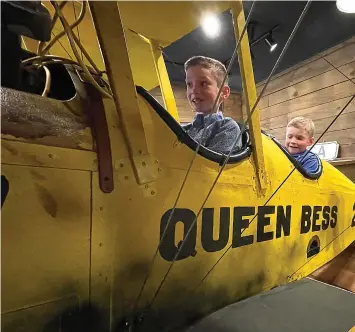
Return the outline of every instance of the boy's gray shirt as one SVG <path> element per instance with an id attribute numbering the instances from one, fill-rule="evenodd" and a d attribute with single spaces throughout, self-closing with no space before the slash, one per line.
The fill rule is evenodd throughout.
<path id="1" fill-rule="evenodd" d="M 231 117 L 224 117 L 222 113 L 219 111 L 215 113 L 206 115 L 200 113 L 196 114 L 192 122 L 182 126 L 187 133 L 194 139 L 209 149 L 219 153 L 225 154 L 229 153 L 235 141 L 240 134 L 240 129 L 237 123 Z M 238 152 L 242 146 L 241 137 L 239 137 L 238 142 L 234 145 L 233 153 Z M 204 142 L 201 142 L 205 125 L 207 127 L 204 134 Z"/>

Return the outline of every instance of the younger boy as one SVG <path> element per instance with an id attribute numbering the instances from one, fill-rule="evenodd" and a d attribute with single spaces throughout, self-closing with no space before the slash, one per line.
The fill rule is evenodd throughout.
<path id="1" fill-rule="evenodd" d="M 238 125 L 232 118 L 226 117 L 219 110 L 220 104 L 230 96 L 230 89 L 227 82 L 223 85 L 221 95 L 216 106 L 216 112 L 213 112 L 213 106 L 226 73 L 226 67 L 220 62 L 211 58 L 200 56 L 191 57 L 185 64 L 187 92 L 187 98 L 193 110 L 196 114 L 192 122 L 183 126 L 186 132 L 194 139 L 209 149 L 219 153 L 228 154 L 237 138 L 240 134 L 240 129 Z M 238 151 L 241 147 L 241 136 L 235 145 L 233 152 Z"/>
<path id="2" fill-rule="evenodd" d="M 286 140 L 285 144 L 288 151 L 303 167 L 307 172 L 311 173 L 315 173 L 319 166 L 319 159 L 317 155 L 312 152 L 307 150 L 307 146 L 311 146 L 314 141 L 314 124 L 312 120 L 304 117 L 296 117 L 291 120 L 288 124 L 286 130 Z"/>

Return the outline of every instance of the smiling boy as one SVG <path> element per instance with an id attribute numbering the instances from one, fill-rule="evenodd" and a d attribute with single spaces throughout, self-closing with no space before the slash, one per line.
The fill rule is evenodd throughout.
<path id="1" fill-rule="evenodd" d="M 219 153 L 228 154 L 240 133 L 240 129 L 238 125 L 232 118 L 224 117 L 219 108 L 222 102 L 228 98 L 230 94 L 230 89 L 227 81 L 224 83 L 220 97 L 217 103 L 216 112 L 213 112 L 213 106 L 226 73 L 226 67 L 220 62 L 211 58 L 200 56 L 196 56 L 189 59 L 185 64 L 186 81 L 187 91 L 187 98 L 193 110 L 196 114 L 192 122 L 183 126 L 186 132 L 199 143 L 203 144 L 207 148 Z M 233 153 L 241 149 L 241 136 L 235 145 Z M 205 126 L 206 128 L 203 136 Z"/>
<path id="2" fill-rule="evenodd" d="M 286 139 L 285 144 L 288 151 L 305 169 L 307 171 L 311 173 L 315 173 L 319 166 L 319 159 L 317 155 L 312 152 L 307 150 L 307 147 L 312 145 L 314 142 L 314 124 L 311 119 L 300 116 L 292 119 L 288 124 L 286 130 Z"/>

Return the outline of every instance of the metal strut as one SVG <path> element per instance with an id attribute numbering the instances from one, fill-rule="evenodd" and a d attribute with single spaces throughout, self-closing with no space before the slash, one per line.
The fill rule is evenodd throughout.
<path id="1" fill-rule="evenodd" d="M 223 171 L 225 166 L 226 165 L 237 142 L 239 138 L 246 129 L 246 126 L 240 133 L 237 137 L 231 149 L 220 170 L 199 211 L 189 229 L 183 241 L 169 267 L 151 301 L 147 308 L 151 308 L 160 291 L 172 268 L 175 262 L 183 248 L 193 228 L 196 224 L 199 216 L 213 189 L 216 184 L 218 179 Z M 267 81 L 255 102 L 245 123 L 246 124 L 250 121 L 262 96 L 265 91 L 270 80 L 272 76 L 276 70 L 284 55 L 290 44 L 311 4 L 311 1 L 308 1 L 297 22 L 286 43 L 270 74 Z"/>
<path id="2" fill-rule="evenodd" d="M 181 186 L 171 212 L 168 219 L 166 226 L 163 232 L 156 250 L 151 262 L 147 273 L 144 280 L 141 288 L 138 295 L 133 307 L 132 312 L 134 313 L 135 310 L 149 277 L 160 247 L 165 237 L 168 228 L 171 221 L 177 205 L 188 177 L 195 159 L 196 159 L 197 154 L 203 140 L 202 139 L 197 146 L 188 168 Z M 237 43 L 227 70 L 226 76 L 224 78 L 220 88 L 217 96 L 214 102 L 213 109 L 215 109 L 222 90 L 222 88 L 231 69 L 233 61 L 236 58 L 238 49 L 241 43 L 242 38 L 247 30 L 248 23 L 251 18 L 255 3 L 255 1 L 253 1 L 248 17 L 246 21 L 243 29 L 241 32 L 240 39 L 238 39 Z M 205 127 L 201 136 L 204 137 L 205 132 L 207 128 Z M 238 135 L 236 142 L 239 138 Z M 181 242 L 181 246 L 184 244 Z"/>

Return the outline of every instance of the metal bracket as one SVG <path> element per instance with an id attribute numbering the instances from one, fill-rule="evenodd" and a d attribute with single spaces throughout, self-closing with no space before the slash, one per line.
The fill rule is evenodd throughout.
<path id="1" fill-rule="evenodd" d="M 91 84 L 85 84 L 87 94 L 87 98 L 83 100 L 85 110 L 89 117 L 90 125 L 93 137 L 95 138 L 98 158 L 99 180 L 99 184 L 101 189 L 104 193 L 108 193 L 112 192 L 114 188 L 112 159 L 110 139 L 103 102 L 100 94 Z"/>
<path id="2" fill-rule="evenodd" d="M 139 185 L 148 183 L 156 180 L 156 176 L 153 171 L 150 153 L 141 114 L 131 67 L 123 24 L 117 2 L 103 1 L 91 1 L 89 4 L 105 65 L 113 97 L 122 127 L 136 179 Z M 97 19 L 104 16 L 105 20 Z M 114 22 L 115 28 L 111 29 Z"/>

